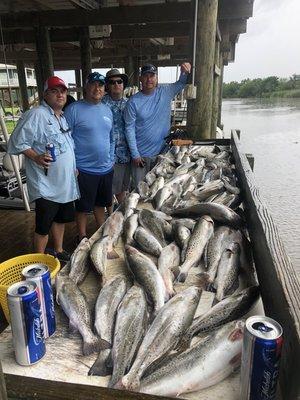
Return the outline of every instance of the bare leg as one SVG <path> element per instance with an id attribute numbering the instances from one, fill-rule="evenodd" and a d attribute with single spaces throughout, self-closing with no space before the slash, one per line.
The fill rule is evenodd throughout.
<path id="1" fill-rule="evenodd" d="M 34 235 L 34 249 L 36 253 L 44 253 L 45 251 L 46 246 L 48 241 L 48 235 L 41 235 L 35 232 Z"/>
<path id="2" fill-rule="evenodd" d="M 64 235 L 65 225 L 66 224 L 62 223 L 53 222 L 51 228 L 51 232 L 53 236 L 54 248 L 55 252 L 57 253 L 61 253 L 63 250 L 63 239 Z"/>
<path id="3" fill-rule="evenodd" d="M 95 206 L 94 210 L 94 214 L 98 228 L 105 222 L 105 209 L 106 208 L 102 207 Z"/>
<path id="4" fill-rule="evenodd" d="M 111 215 L 113 212 L 113 205 L 109 207 L 106 207 L 108 214 L 109 215 Z"/>
<path id="5" fill-rule="evenodd" d="M 88 235 L 86 235 L 87 219 L 87 214 L 83 212 L 77 212 L 77 210 L 75 216 L 77 227 L 77 228 L 79 239 L 80 240 L 84 237 Z"/>

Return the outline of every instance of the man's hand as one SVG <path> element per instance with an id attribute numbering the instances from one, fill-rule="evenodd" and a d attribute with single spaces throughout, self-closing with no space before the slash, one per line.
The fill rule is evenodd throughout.
<path id="1" fill-rule="evenodd" d="M 132 160 L 132 161 L 134 165 L 134 166 L 139 167 L 144 167 L 145 165 L 145 161 L 140 157 L 138 158 L 136 158 Z"/>
<path id="2" fill-rule="evenodd" d="M 37 154 L 33 159 L 37 164 L 44 168 L 48 169 L 52 160 L 52 157 L 47 153 L 43 153 L 45 154 Z"/>
<path id="3" fill-rule="evenodd" d="M 191 64 L 187 62 L 186 62 L 182 64 L 181 67 L 181 72 L 184 73 L 189 74 L 191 71 Z"/>

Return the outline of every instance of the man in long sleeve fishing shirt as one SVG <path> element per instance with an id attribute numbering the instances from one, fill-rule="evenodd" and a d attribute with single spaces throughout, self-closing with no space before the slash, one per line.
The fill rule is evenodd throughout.
<path id="1" fill-rule="evenodd" d="M 35 252 L 44 253 L 48 240 L 48 236 L 50 229 L 53 236 L 54 248 L 57 257 L 62 261 L 67 261 L 70 256 L 63 248 L 63 240 L 65 223 L 74 220 L 74 206 L 73 201 L 79 197 L 79 193 L 76 178 L 76 169 L 74 151 L 74 145 L 70 130 L 63 114 L 62 109 L 66 102 L 67 88 L 63 80 L 55 76 L 47 79 L 44 89 L 44 99 L 39 107 L 35 107 L 23 114 L 10 138 L 8 145 L 8 154 L 24 154 L 26 163 L 26 180 L 29 198 L 30 202 L 35 201 L 36 223 L 34 238 L 34 246 Z M 54 145 L 55 161 L 45 149 L 48 143 Z"/>
<path id="2" fill-rule="evenodd" d="M 170 128 L 171 116 L 171 101 L 184 87 L 192 66 L 188 63 L 181 64 L 181 74 L 179 80 L 172 84 L 168 84 L 158 85 L 157 71 L 157 67 L 151 64 L 144 65 L 141 69 L 140 81 L 143 89 L 138 93 L 130 98 L 126 106 L 125 111 L 126 136 L 132 159 L 132 174 L 134 186 L 137 187 L 138 183 L 143 180 L 146 174 L 155 164 L 157 155 L 160 153 L 164 145 L 164 140 L 168 133 Z"/>
<path id="3" fill-rule="evenodd" d="M 100 102 L 104 94 L 105 84 L 105 77 L 97 72 L 94 72 L 88 75 L 85 87 L 85 94 L 84 99 L 73 103 L 68 106 L 65 111 L 65 115 L 71 129 L 75 145 L 75 150 L 76 164 L 78 171 L 78 181 L 80 192 L 80 199 L 75 202 L 76 212 L 76 220 L 78 232 L 78 242 L 86 236 L 87 218 L 87 213 L 93 211 L 98 228 L 102 225 L 105 219 L 105 208 L 112 206 L 112 184 L 114 169 L 114 154 L 115 150 L 113 130 L 113 116 L 109 107 Z"/>

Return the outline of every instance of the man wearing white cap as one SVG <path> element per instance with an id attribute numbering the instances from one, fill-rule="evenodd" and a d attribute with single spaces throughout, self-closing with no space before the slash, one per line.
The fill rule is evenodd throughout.
<path id="1" fill-rule="evenodd" d="M 23 114 L 9 140 L 8 149 L 8 154 L 25 154 L 27 186 L 30 203 L 35 201 L 36 223 L 34 237 L 34 250 L 39 253 L 44 253 L 47 245 L 50 229 L 53 236 L 55 254 L 62 261 L 67 261 L 70 256 L 63 248 L 63 240 L 65 224 L 74 220 L 74 202 L 79 196 L 76 178 L 76 168 L 74 152 L 74 145 L 70 130 L 62 111 L 66 102 L 67 88 L 63 80 L 53 75 L 45 81 L 44 92 L 44 99 L 39 107 L 33 108 Z M 53 158 L 45 147 L 50 144 L 53 148 Z"/>

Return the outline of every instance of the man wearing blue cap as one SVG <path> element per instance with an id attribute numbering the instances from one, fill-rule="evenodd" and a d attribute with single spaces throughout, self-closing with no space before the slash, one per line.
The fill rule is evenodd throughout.
<path id="1" fill-rule="evenodd" d="M 130 98 L 125 109 L 125 120 L 126 128 L 125 132 L 131 155 L 133 160 L 132 171 L 132 175 L 134 186 L 137 187 L 138 183 L 144 178 L 146 174 L 155 164 L 157 155 L 159 154 L 164 146 L 164 140 L 168 133 L 170 128 L 171 118 L 171 101 L 184 87 L 192 66 L 188 63 L 181 64 L 181 74 L 178 81 L 172 84 L 158 85 L 157 71 L 157 67 L 151 64 L 144 65 L 141 69 L 140 79 L 142 87 L 141 91 Z"/>
<path id="2" fill-rule="evenodd" d="M 78 171 L 78 181 L 80 192 L 80 199 L 75 203 L 76 211 L 76 218 L 79 241 L 86 236 L 87 217 L 87 213 L 93 211 L 98 228 L 102 225 L 105 219 L 105 208 L 111 207 L 112 201 L 112 184 L 113 176 L 114 154 L 113 116 L 110 109 L 107 105 L 100 103 L 105 91 L 105 77 L 96 71 L 88 75 L 85 87 L 84 99 L 71 104 L 66 108 L 65 115 L 71 129 L 75 145 L 75 150 L 76 164 Z"/>

